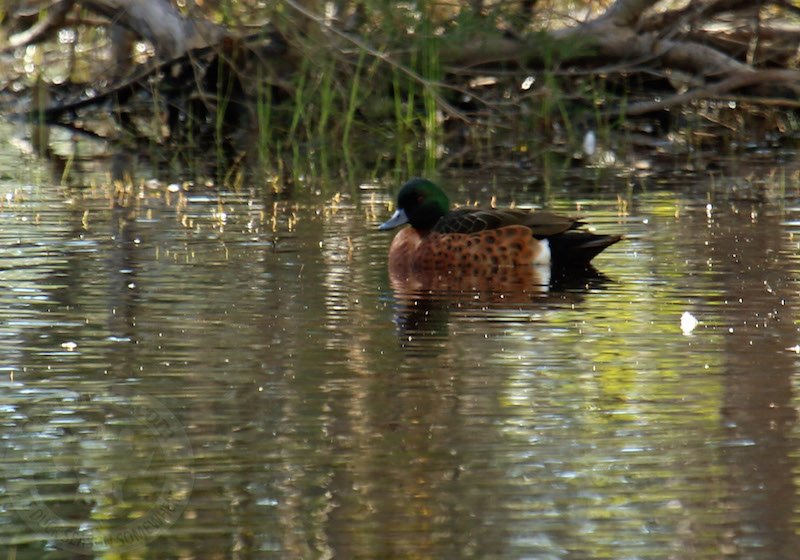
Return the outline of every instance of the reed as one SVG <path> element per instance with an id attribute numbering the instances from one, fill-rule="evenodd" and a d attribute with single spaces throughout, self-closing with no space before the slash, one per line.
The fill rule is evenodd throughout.
<path id="1" fill-rule="evenodd" d="M 541 146 L 549 144 L 553 136 L 565 136 L 557 140 L 579 145 L 589 120 L 600 137 L 620 124 L 602 115 L 603 99 L 608 96 L 603 79 L 584 79 L 577 104 L 567 93 L 577 80 L 558 71 L 562 50 L 589 49 L 584 45 L 565 45 L 542 41 L 543 68 L 536 71 L 536 91 L 522 92 L 519 86 L 530 69 L 499 76 L 496 87 L 486 89 L 489 100 L 473 101 L 477 116 L 471 122 L 454 116 L 449 104 L 460 99 L 471 89 L 469 72 L 458 80 L 441 64 L 442 30 L 446 28 L 448 40 L 470 40 L 474 35 L 497 29 L 498 20 L 508 21 L 508 9 L 497 6 L 483 9 L 479 15 L 473 8 L 452 14 L 440 1 L 424 0 L 402 8 L 375 0 L 363 2 L 363 21 L 356 37 L 381 37 L 377 45 L 337 36 L 338 48 L 320 48 L 331 41 L 318 41 L 324 24 L 305 19 L 301 29 L 298 20 L 279 11 L 277 21 L 283 21 L 281 31 L 292 37 L 297 63 L 287 75 L 273 76 L 260 75 L 256 107 L 258 160 L 265 169 L 278 167 L 279 161 L 292 177 L 312 178 L 319 174 L 351 173 L 356 159 L 371 163 L 374 173 L 435 174 L 443 165 L 487 161 L 497 157 L 499 146 L 515 143 L 526 157 L 533 157 Z M 448 120 L 452 125 L 446 135 L 443 127 Z M 319 29 L 308 31 L 319 23 Z"/>
<path id="2" fill-rule="evenodd" d="M 256 136 L 257 142 L 257 159 L 263 169 L 267 169 L 271 166 L 273 159 L 273 153 L 275 149 L 273 133 L 273 123 L 272 119 L 273 115 L 272 88 L 270 84 L 266 82 L 263 74 L 263 70 L 260 66 L 258 69 L 258 85 L 256 96 L 255 110 L 257 122 L 257 132 Z"/>
<path id="3" fill-rule="evenodd" d="M 361 73 L 365 58 L 365 53 L 362 49 L 359 53 L 358 59 L 350 87 L 345 115 L 344 126 L 342 137 L 342 144 L 345 154 L 349 154 L 350 147 L 350 134 L 353 128 L 355 113 L 359 103 L 359 92 Z"/>

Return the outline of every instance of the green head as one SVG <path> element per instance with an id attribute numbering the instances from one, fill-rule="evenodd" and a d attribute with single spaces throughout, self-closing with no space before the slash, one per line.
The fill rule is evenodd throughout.
<path id="1" fill-rule="evenodd" d="M 412 178 L 402 187 L 398 195 L 397 208 L 393 216 L 387 221 L 378 227 L 382 230 L 388 230 L 406 223 L 419 230 L 431 230 L 438 220 L 448 212 L 449 206 L 449 200 L 444 192 L 429 180 L 421 178 Z"/>

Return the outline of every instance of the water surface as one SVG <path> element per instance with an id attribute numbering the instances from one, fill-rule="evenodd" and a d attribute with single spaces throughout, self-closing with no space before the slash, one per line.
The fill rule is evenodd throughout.
<path id="1" fill-rule="evenodd" d="M 103 186 L 104 163 L 91 186 L 63 187 L 33 159 L 13 161 L 17 171 L 0 180 L 0 542 L 10 558 L 73 558 L 77 552 L 99 557 L 162 558 L 790 558 L 800 549 L 797 478 L 800 449 L 796 424 L 799 336 L 796 324 L 800 197 L 790 166 L 735 165 L 711 174 L 667 172 L 640 177 L 595 170 L 576 171 L 561 185 L 520 182 L 517 172 L 443 177 L 454 202 L 542 207 L 584 215 L 597 231 L 627 235 L 595 260 L 600 276 L 520 290 L 419 293 L 391 285 L 385 255 L 392 235 L 374 229 L 389 214 L 394 188 L 368 180 L 304 187 L 277 196 L 251 184 L 236 192 L 136 178 L 128 193 Z M 680 329 L 684 312 L 699 321 L 692 331 Z"/>

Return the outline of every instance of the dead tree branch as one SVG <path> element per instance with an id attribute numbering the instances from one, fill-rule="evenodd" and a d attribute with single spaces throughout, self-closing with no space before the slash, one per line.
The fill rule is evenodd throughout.
<path id="1" fill-rule="evenodd" d="M 725 79 L 713 84 L 695 89 L 657 101 L 636 103 L 625 108 L 608 112 L 609 116 L 623 114 L 630 116 L 638 116 L 686 104 L 700 99 L 718 97 L 735 90 L 750 86 L 759 85 L 765 83 L 795 85 L 800 82 L 800 71 L 790 70 L 751 70 L 732 75 Z"/>
<path id="2" fill-rule="evenodd" d="M 138 0 L 84 0 L 79 3 L 88 9 L 105 16 L 115 23 L 127 28 L 154 45 L 158 57 L 163 60 L 171 59 L 179 56 L 191 49 L 199 48 L 218 43 L 228 32 L 225 28 L 203 19 L 192 19 L 184 17 L 169 0 L 149 0 L 145 2 Z"/>
<path id="3" fill-rule="evenodd" d="M 75 3 L 75 0 L 58 0 L 51 5 L 47 11 L 47 17 L 39 21 L 23 32 L 17 33 L 9 37 L 8 43 L 11 48 L 16 48 L 35 43 L 50 34 L 52 30 L 60 28 L 65 20 L 67 15 Z"/>

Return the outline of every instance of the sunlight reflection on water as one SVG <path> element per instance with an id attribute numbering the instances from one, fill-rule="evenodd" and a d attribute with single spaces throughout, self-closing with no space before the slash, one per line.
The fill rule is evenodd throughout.
<path id="1" fill-rule="evenodd" d="M 549 193 L 552 210 L 582 214 L 598 232 L 624 233 L 627 239 L 596 258 L 599 276 L 553 286 L 445 286 L 443 290 L 391 282 L 385 258 L 391 235 L 374 231 L 392 195 L 365 188 L 341 195 L 302 195 L 274 200 L 247 194 L 147 195 L 138 214 L 115 214 L 102 190 L 64 195 L 46 185 L 28 189 L 25 202 L 0 208 L 0 344 L 2 348 L 2 506 L 18 514 L 0 519 L 0 542 L 17 549 L 17 558 L 59 557 L 58 534 L 23 517 L 40 501 L 51 504 L 65 528 L 95 539 L 96 555 L 106 550 L 98 538 L 151 511 L 153 496 L 172 473 L 194 475 L 182 516 L 141 541 L 147 557 L 275 554 L 284 557 L 577 557 L 783 557 L 797 545 L 797 354 L 790 349 L 800 342 L 794 318 L 798 270 L 796 201 L 754 202 L 715 197 L 712 214 L 706 212 L 711 186 L 637 192 L 623 207 L 626 185 L 597 190 L 589 183 L 583 191 Z M 108 403 L 118 393 L 148 395 L 167 407 L 185 433 L 192 457 L 159 453 L 164 449 L 183 449 L 180 434 L 143 431 Z M 455 199 L 490 198 L 493 193 L 453 179 Z M 539 194 L 513 191 L 515 203 L 539 206 Z M 688 337 L 680 327 L 685 311 L 700 321 Z M 502 178 L 496 180 L 499 206 L 509 203 Z M 124 464 L 132 459 L 148 466 L 139 473 Z"/>

